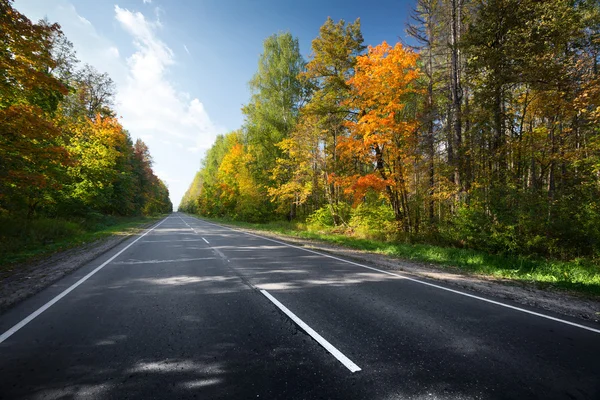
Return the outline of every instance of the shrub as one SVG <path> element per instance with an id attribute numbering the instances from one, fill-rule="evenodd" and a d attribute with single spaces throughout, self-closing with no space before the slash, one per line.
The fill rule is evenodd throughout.
<path id="1" fill-rule="evenodd" d="M 75 222 L 58 219 L 53 219 L 47 218 L 28 220 L 9 218 L 0 218 L 0 252 L 7 253 L 29 246 L 45 245 L 66 238 L 82 233 L 80 225 Z"/>
<path id="2" fill-rule="evenodd" d="M 353 209 L 349 225 L 359 237 L 370 238 L 384 240 L 388 239 L 395 234 L 396 228 L 393 210 L 386 203 L 372 204 L 361 203 L 357 207 Z"/>

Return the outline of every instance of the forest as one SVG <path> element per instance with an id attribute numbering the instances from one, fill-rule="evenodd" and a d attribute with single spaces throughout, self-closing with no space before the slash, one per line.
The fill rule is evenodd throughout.
<path id="1" fill-rule="evenodd" d="M 0 0 L 0 138 L 0 252 L 16 251 L 25 244 L 36 241 L 36 235 L 42 244 L 100 223 L 109 224 L 122 217 L 170 212 L 172 208 L 167 187 L 153 172 L 151 155 L 145 143 L 139 139 L 133 142 L 130 133 L 121 125 L 114 106 L 115 86 L 110 77 L 89 65 L 80 66 L 72 44 L 57 25 L 45 20 L 33 22 L 13 8 L 12 0 Z"/>
<path id="2" fill-rule="evenodd" d="M 242 109 L 246 120 L 240 129 L 216 138 L 178 209 L 208 217 L 253 222 L 284 220 L 301 222 L 306 229 L 402 243 L 431 243 L 486 252 L 570 260 L 582 257 L 597 260 L 600 255 L 600 6 L 596 0 L 418 0 L 406 27 L 407 43 L 365 45 L 359 19 L 353 22 L 326 20 L 313 42 L 307 61 L 300 53 L 298 40 L 289 32 L 278 33 L 266 38 L 255 75 L 249 83 L 251 97 Z"/>

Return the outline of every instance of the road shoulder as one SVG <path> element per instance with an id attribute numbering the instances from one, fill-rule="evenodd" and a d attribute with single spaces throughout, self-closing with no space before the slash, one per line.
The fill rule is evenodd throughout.
<path id="1" fill-rule="evenodd" d="M 157 222 L 153 221 L 141 225 L 127 234 L 117 234 L 66 250 L 58 252 L 48 257 L 38 260 L 14 265 L 11 272 L 0 278 L 0 314 L 4 313 L 13 306 L 30 297 L 56 282 L 65 276 L 73 272 L 147 228 L 153 225 Z"/>

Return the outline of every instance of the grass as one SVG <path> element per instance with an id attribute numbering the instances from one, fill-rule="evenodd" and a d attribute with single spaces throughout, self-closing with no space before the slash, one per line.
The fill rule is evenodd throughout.
<path id="1" fill-rule="evenodd" d="M 128 235 L 134 233 L 143 226 L 159 219 L 159 217 L 118 217 L 104 216 L 98 214 L 85 219 L 76 219 L 72 220 L 44 218 L 42 219 L 26 220 L 10 218 L 0 218 L 0 273 L 10 269 L 13 265 L 43 258 L 60 251 L 72 248 L 101 239 L 116 235 Z"/>
<path id="2" fill-rule="evenodd" d="M 259 224 L 220 219 L 211 219 L 216 222 L 303 239 L 317 240 L 359 250 L 367 251 L 402 259 L 432 264 L 444 268 L 471 274 L 484 275 L 490 277 L 524 282 L 540 288 L 554 288 L 593 297 L 600 297 L 600 265 L 597 261 L 586 259 L 578 259 L 567 261 L 516 256 L 497 255 L 471 249 L 439 246 L 426 244 L 410 244 L 360 238 L 324 230 L 318 231 L 310 230 L 304 225 L 283 221 Z"/>

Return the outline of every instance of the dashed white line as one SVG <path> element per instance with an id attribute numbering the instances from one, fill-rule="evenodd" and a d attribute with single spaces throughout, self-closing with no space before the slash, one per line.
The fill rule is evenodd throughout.
<path id="1" fill-rule="evenodd" d="M 332 259 L 392 276 L 404 279 L 417 283 L 442 290 L 500 306 L 550 320 L 575 327 L 600 334 L 600 329 L 598 329 L 572 322 L 533 311 L 500 302 L 442 286 L 417 279 L 405 275 L 379 269 L 355 262 L 347 260 L 327 254 L 308 249 L 258 235 L 227 227 L 215 224 L 195 218 L 204 223 L 218 227 L 238 232 L 290 247 L 308 252 Z"/>
<path id="2" fill-rule="evenodd" d="M 208 245 L 209 243 L 203 236 L 202 238 Z"/>
<path id="3" fill-rule="evenodd" d="M 260 292 L 278 307 L 283 312 L 299 326 L 316 341 L 334 356 L 339 361 L 353 373 L 361 370 L 362 369 L 342 353 L 335 347 L 315 331 L 269 293 L 265 290 L 260 290 Z"/>
<path id="4" fill-rule="evenodd" d="M 210 260 L 214 260 L 214 257 L 204 257 L 202 258 L 184 258 L 180 259 L 158 260 L 149 260 L 141 261 L 143 260 L 121 261 L 117 261 L 112 264 L 125 265 L 151 264 L 169 263 L 188 262 L 197 261 Z"/>
<path id="5" fill-rule="evenodd" d="M 0 343 L 4 342 L 7 339 L 41 314 L 68 294 L 87 280 L 137 242 L 168 219 L 166 218 L 148 230 L 99 266 L 48 302 L 39 308 L 27 317 L 2 334 L 0 337 Z"/>

